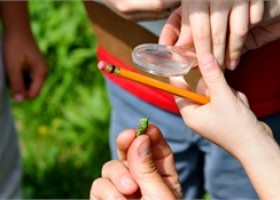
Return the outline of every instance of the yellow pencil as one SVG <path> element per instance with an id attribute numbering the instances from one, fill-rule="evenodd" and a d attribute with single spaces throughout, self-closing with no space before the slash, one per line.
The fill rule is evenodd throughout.
<path id="1" fill-rule="evenodd" d="M 197 103 L 201 104 L 205 104 L 210 102 L 210 98 L 190 91 L 179 88 L 176 87 L 164 82 L 148 77 L 138 73 L 134 72 L 118 67 L 111 65 L 101 61 L 98 65 L 99 69 L 119 76 L 136 82 L 156 88 L 171 94 L 182 97 L 187 98 Z"/>

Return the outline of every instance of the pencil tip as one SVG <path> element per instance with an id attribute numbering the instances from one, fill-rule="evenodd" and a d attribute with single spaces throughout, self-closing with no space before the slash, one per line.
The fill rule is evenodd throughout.
<path id="1" fill-rule="evenodd" d="M 108 63 L 104 62 L 105 61 L 100 61 L 98 64 L 98 68 L 101 70 L 105 70 L 106 67 Z"/>

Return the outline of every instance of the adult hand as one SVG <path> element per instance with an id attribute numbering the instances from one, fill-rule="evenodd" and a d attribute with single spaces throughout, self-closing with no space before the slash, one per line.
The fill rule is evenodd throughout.
<path id="1" fill-rule="evenodd" d="M 120 198 L 151 199 L 177 199 L 182 198 L 181 188 L 176 170 L 172 152 L 162 135 L 159 129 L 152 125 L 149 125 L 146 134 L 136 137 L 135 130 L 126 130 L 121 133 L 117 139 L 118 152 L 119 156 L 119 160 L 115 160 L 105 163 L 102 169 L 102 177 L 93 182 L 91 190 L 91 199 L 116 199 Z"/>
<path id="2" fill-rule="evenodd" d="M 120 1 L 112 0 L 103 0 L 101 1 L 117 13 L 123 17 L 128 20 L 134 21 L 153 20 L 159 19 L 166 18 L 170 15 L 172 9 L 173 9 L 177 8 L 180 4 L 180 0 L 171 0 L 173 1 L 167 0 L 153 0 L 149 1 L 149 0 L 144 1 L 134 0 L 124 0 Z"/>
<path id="3" fill-rule="evenodd" d="M 215 59 L 211 54 L 206 54 L 200 58 L 199 67 L 204 81 L 209 91 L 211 102 L 204 105 L 199 105 L 186 99 L 178 97 L 174 97 L 178 106 L 185 123 L 197 133 L 220 146 L 237 157 L 243 153 L 242 151 L 247 148 L 248 143 L 255 137 L 259 139 L 265 135 L 272 135 L 271 131 L 268 126 L 258 120 L 250 109 L 245 95 L 239 92 L 235 92 L 228 86 L 223 73 Z M 188 88 L 188 86 L 183 79 L 178 77 L 176 78 L 171 78 L 171 83 L 177 87 Z"/>
<path id="4" fill-rule="evenodd" d="M 267 43 L 278 39 L 280 38 L 280 0 L 275 0 L 273 1 L 265 1 L 265 6 L 264 15 L 262 20 L 260 24 L 251 28 L 248 34 L 243 51 L 242 50 L 243 53 L 249 50 L 258 48 Z"/>
<path id="5" fill-rule="evenodd" d="M 173 42 L 177 40 L 176 45 L 188 45 L 186 46 L 194 45 L 199 61 L 201 56 L 208 53 L 213 53 L 220 66 L 224 66 L 225 59 L 226 61 L 225 65 L 232 70 L 236 66 L 239 60 L 240 54 L 246 39 L 247 32 L 249 31 L 249 27 L 253 26 L 259 23 L 263 16 L 264 5 L 263 0 L 253 0 L 223 1 L 219 0 L 205 1 L 183 0 L 182 3 L 181 13 L 182 11 L 182 21 L 180 26 L 178 26 L 178 19 L 171 19 L 174 17 L 180 17 L 180 13 L 174 14 L 166 24 L 176 25 L 175 29 L 177 38 L 172 38 Z M 162 34 L 161 43 L 172 39 L 165 39 L 166 35 L 170 35 L 168 26 L 166 26 Z M 171 31 L 174 31 L 174 27 L 172 27 Z"/>
<path id="6" fill-rule="evenodd" d="M 23 34 L 16 34 L 5 37 L 3 43 L 3 53 L 5 65 L 9 80 L 10 85 L 12 90 L 12 94 L 15 100 L 19 101 L 23 101 L 25 99 L 32 99 L 38 95 L 45 79 L 47 73 L 47 69 L 45 60 L 37 46 L 34 39 L 30 34 L 27 35 Z"/>

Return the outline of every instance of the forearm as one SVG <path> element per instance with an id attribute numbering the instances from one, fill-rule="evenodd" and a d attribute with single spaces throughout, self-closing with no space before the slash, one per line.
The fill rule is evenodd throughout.
<path id="1" fill-rule="evenodd" d="M 31 32 L 31 27 L 30 27 L 28 11 L 27 5 L 27 1 L 1 1 L 0 4 L 0 8 L 1 18 L 4 30 L 4 34 L 6 35 L 25 34 L 30 34 Z"/>
<path id="2" fill-rule="evenodd" d="M 159 19 L 163 19 L 167 18 L 170 14 L 170 10 L 177 8 L 180 4 L 180 0 L 176 0 L 168 1 L 164 0 L 154 1 L 149 1 L 127 0 L 120 1 L 112 0 L 98 0 L 99 3 L 103 3 L 103 4 L 114 12 L 122 17 L 127 20 L 136 22 L 143 21 L 150 21 Z M 90 4 L 94 3 L 92 2 L 94 1 L 84 1 L 84 3 L 86 7 L 88 12 L 90 12 Z"/>
<path id="3" fill-rule="evenodd" d="M 247 148 L 243 148 L 243 152 L 240 151 L 239 155 L 237 156 L 242 164 L 259 196 L 262 199 L 273 199 L 276 197 L 280 196 L 279 185 L 280 187 L 280 173 L 279 169 L 280 165 L 280 152 L 278 144 L 274 140 L 273 138 L 267 135 L 261 135 L 249 142 Z"/>

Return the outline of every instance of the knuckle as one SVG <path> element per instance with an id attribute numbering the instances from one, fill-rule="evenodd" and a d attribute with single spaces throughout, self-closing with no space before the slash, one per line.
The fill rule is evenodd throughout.
<path id="1" fill-rule="evenodd" d="M 201 41 L 210 40 L 211 38 L 210 33 L 209 35 L 209 30 L 206 28 L 202 28 L 202 29 L 195 33 L 194 32 L 194 36 L 197 40 Z"/>
<path id="2" fill-rule="evenodd" d="M 222 46 L 220 45 L 225 45 L 226 39 L 226 35 L 224 33 L 220 32 L 215 32 L 217 33 L 213 33 L 212 36 L 212 44 L 218 46 L 216 45 Z"/>
<path id="3" fill-rule="evenodd" d="M 103 178 L 99 177 L 100 178 L 96 178 L 93 182 L 91 188 L 91 194 L 99 184 L 103 183 Z"/>
<path id="4" fill-rule="evenodd" d="M 220 83 L 223 79 L 223 75 L 221 73 L 213 72 L 211 73 L 210 73 L 206 76 L 208 83 L 214 84 L 216 83 Z"/>
<path id="5" fill-rule="evenodd" d="M 112 168 L 112 161 L 109 161 L 105 163 L 102 167 L 101 172 L 102 176 L 105 174 L 103 173 L 107 173 L 105 172 L 109 170 Z"/>
<path id="6" fill-rule="evenodd" d="M 107 162 L 102 166 L 101 173 L 103 177 L 106 173 L 108 176 L 108 172 L 115 171 L 116 171 L 116 166 L 119 166 L 116 164 L 120 161 L 114 160 L 112 160 Z"/>
<path id="7" fill-rule="evenodd" d="M 245 40 L 247 36 L 248 32 L 248 28 L 242 28 L 238 30 L 236 30 L 230 33 L 233 38 L 239 38 L 243 40 Z"/>

